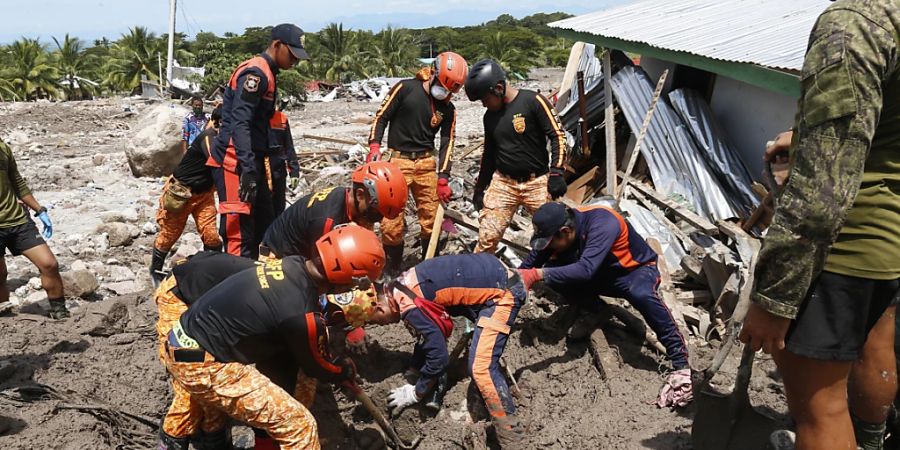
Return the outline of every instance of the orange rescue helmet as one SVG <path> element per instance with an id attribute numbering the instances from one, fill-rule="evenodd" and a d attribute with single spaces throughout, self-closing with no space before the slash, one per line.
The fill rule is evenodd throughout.
<path id="1" fill-rule="evenodd" d="M 330 294 L 326 296 L 327 300 L 341 309 L 344 315 L 344 319 L 351 328 L 358 328 L 363 326 L 368 320 L 375 310 L 378 300 L 374 286 L 370 286 L 367 290 L 354 289 L 349 292 L 338 294 Z"/>
<path id="2" fill-rule="evenodd" d="M 382 161 L 375 161 L 362 165 L 354 171 L 351 177 L 352 183 L 362 185 L 368 194 L 370 199 L 369 207 L 374 207 L 384 218 L 395 219 L 405 209 L 408 193 L 406 181 L 400 168 L 393 163 Z"/>
<path id="3" fill-rule="evenodd" d="M 456 53 L 450 51 L 441 53 L 435 58 L 434 63 L 435 76 L 440 84 L 452 93 L 458 93 L 465 83 L 468 71 L 468 66 L 466 61 L 463 57 Z"/>
<path id="4" fill-rule="evenodd" d="M 379 278 L 383 270 L 385 262 L 385 253 L 380 241 L 374 232 L 352 223 L 336 227 L 321 237 L 316 243 L 316 248 L 321 261 L 325 276 L 331 285 L 348 285 L 367 286 Z"/>

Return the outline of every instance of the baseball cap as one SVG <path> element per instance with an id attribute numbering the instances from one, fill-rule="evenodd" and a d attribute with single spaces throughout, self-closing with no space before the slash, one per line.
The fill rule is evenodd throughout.
<path id="1" fill-rule="evenodd" d="M 284 23 L 276 26 L 272 29 L 271 36 L 273 41 L 279 41 L 288 46 L 292 54 L 297 58 L 301 60 L 308 60 L 310 58 L 303 45 L 303 38 L 304 34 L 303 30 L 294 24 Z"/>
<path id="2" fill-rule="evenodd" d="M 539 251 L 546 249 L 555 234 L 566 224 L 569 214 L 567 207 L 563 203 L 557 202 L 548 202 L 541 206 L 534 214 L 532 220 L 534 231 L 530 244 L 533 249 Z"/>

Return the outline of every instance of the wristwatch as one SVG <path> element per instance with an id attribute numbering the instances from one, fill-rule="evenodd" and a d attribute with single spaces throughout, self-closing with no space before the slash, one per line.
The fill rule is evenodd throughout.
<path id="1" fill-rule="evenodd" d="M 48 211 L 47 208 L 42 206 L 41 208 L 34 213 L 34 217 L 38 217 L 41 213 L 44 213 Z"/>

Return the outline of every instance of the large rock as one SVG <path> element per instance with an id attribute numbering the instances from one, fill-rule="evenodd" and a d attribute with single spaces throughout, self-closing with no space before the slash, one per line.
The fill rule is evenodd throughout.
<path id="1" fill-rule="evenodd" d="M 94 274 L 88 270 L 71 270 L 73 271 L 62 272 L 61 275 L 63 281 L 64 291 L 66 295 L 74 297 L 86 298 L 95 292 L 99 286 L 99 282 Z"/>
<path id="2" fill-rule="evenodd" d="M 116 222 L 100 224 L 96 229 L 96 233 L 106 233 L 108 239 L 109 245 L 113 247 L 126 246 L 131 244 L 134 238 L 140 235 L 140 229 L 133 225 Z"/>
<path id="3" fill-rule="evenodd" d="M 137 177 L 158 177 L 170 175 L 181 159 L 181 127 L 184 116 L 188 113 L 187 109 L 179 106 L 162 103 L 146 110 L 137 122 L 144 125 L 129 142 L 125 151 L 132 174 Z"/>

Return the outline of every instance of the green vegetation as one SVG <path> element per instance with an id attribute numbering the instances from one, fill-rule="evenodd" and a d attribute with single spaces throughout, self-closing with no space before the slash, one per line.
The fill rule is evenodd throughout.
<path id="1" fill-rule="evenodd" d="M 303 96 L 305 80 L 344 82 L 376 76 L 405 77 L 413 75 L 422 65 L 419 58 L 428 58 L 448 49 L 459 53 L 471 63 L 483 58 L 495 58 L 509 71 L 522 75 L 532 67 L 561 66 L 566 63 L 571 42 L 556 36 L 546 23 L 571 16 L 558 12 L 550 14 L 537 14 L 518 19 L 506 14 L 481 25 L 464 27 L 437 27 L 419 30 L 389 27 L 377 32 L 349 29 L 334 23 L 315 33 L 306 34 L 306 47 L 313 59 L 281 73 L 279 87 L 284 95 Z M 23 38 L 7 46 L 0 46 L 0 101 L 50 99 L 82 99 L 97 95 L 132 94 L 139 90 L 142 77 L 155 82 L 159 80 L 160 62 L 165 63 L 167 35 L 158 36 L 143 27 L 135 26 L 116 40 L 100 39 L 88 45 L 83 41 L 67 34 L 61 38 L 53 37 L 51 45 L 33 39 Z M 205 92 L 225 83 L 233 70 L 240 62 L 262 51 L 268 45 L 271 27 L 251 27 L 239 35 L 230 32 L 220 36 L 202 31 L 191 41 L 178 32 L 175 37 L 175 57 L 181 65 L 206 67 L 206 74 L 200 85 Z M 83 80 L 97 82 L 96 86 Z"/>

